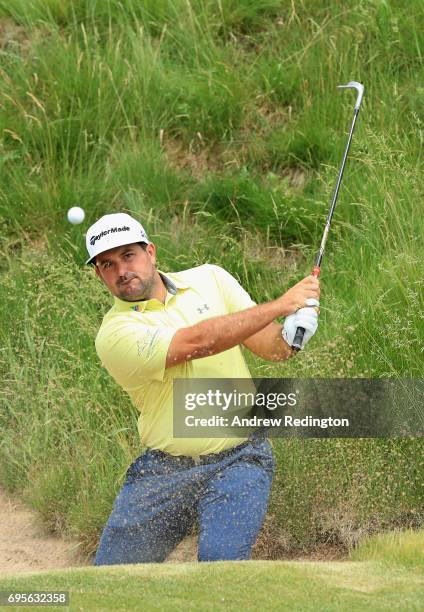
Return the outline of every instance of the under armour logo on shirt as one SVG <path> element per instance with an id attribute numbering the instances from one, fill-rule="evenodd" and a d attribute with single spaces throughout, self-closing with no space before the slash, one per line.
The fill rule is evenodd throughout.
<path id="1" fill-rule="evenodd" d="M 203 305 L 197 308 L 197 312 L 200 314 L 202 314 L 210 309 L 208 304 L 203 304 Z"/>

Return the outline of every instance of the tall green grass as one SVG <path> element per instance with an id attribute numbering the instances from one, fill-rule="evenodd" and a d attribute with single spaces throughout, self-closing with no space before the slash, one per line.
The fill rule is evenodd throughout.
<path id="1" fill-rule="evenodd" d="M 233 273 L 259 302 L 273 298 L 309 271 L 319 240 L 352 116 L 354 93 L 336 90 L 336 85 L 354 79 L 365 83 L 365 93 L 323 266 L 320 329 L 306 351 L 287 364 L 269 364 L 247 354 L 253 375 L 320 377 L 367 376 L 423 377 L 424 313 L 422 264 L 424 224 L 422 212 L 424 9 L 421 2 L 373 1 L 354 2 L 217 0 L 114 2 L 10 0 L 0 4 L 0 271 L 1 464 L 3 485 L 23 492 L 52 528 L 73 532 L 91 552 L 129 462 L 140 452 L 133 408 L 98 364 L 92 342 L 110 299 L 84 267 L 84 230 L 102 213 L 125 209 L 141 219 L 158 248 L 160 268 L 174 271 L 207 262 L 220 264 Z M 274 523 L 291 547 L 311 547 L 326 540 L 351 547 L 363 534 L 394 526 L 419 526 L 423 516 L 421 440 L 401 441 L 297 441 L 275 444 L 279 469 L 271 505 Z M 72 228 L 65 223 L 66 210 L 75 203 L 87 210 L 85 225 Z"/>
<path id="2" fill-rule="evenodd" d="M 411 568 L 424 569 L 424 531 L 419 531 L 399 530 L 368 538 L 366 538 L 356 550 L 351 553 L 351 559 L 358 561 L 379 561 L 391 565 L 396 564 Z"/>

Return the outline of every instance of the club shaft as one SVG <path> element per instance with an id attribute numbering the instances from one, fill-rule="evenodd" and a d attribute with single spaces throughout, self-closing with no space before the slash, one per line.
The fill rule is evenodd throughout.
<path id="1" fill-rule="evenodd" d="M 336 204 L 342 180 L 347 159 L 358 114 L 359 114 L 359 108 L 355 108 L 354 114 L 352 122 L 341 165 L 339 172 L 337 181 L 331 202 L 319 250 L 316 257 L 315 263 L 315 267 L 320 268 L 326 244 L 330 227 Z"/>
<path id="2" fill-rule="evenodd" d="M 353 118 L 341 165 L 339 172 L 338 177 L 329 210 L 319 250 L 317 254 L 314 267 L 312 273 L 314 277 L 318 278 L 325 248 L 330 228 L 331 223 L 337 200 L 350 147 L 355 126 L 357 117 L 360 109 L 360 101 L 355 107 Z M 299 351 L 302 346 L 305 329 L 302 327 L 298 327 L 293 342 L 292 347 L 295 351 Z"/>

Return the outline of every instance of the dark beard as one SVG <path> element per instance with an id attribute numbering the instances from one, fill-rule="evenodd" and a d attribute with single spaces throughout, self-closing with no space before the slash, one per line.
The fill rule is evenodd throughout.
<path id="1" fill-rule="evenodd" d="M 135 289 L 134 287 L 128 296 L 127 290 L 127 285 L 118 286 L 118 297 L 124 301 L 133 302 L 143 301 L 150 299 L 153 291 L 154 285 L 154 271 L 150 277 L 144 281 L 140 281 L 137 276 L 132 277 L 138 280 L 138 293 L 134 293 Z"/>

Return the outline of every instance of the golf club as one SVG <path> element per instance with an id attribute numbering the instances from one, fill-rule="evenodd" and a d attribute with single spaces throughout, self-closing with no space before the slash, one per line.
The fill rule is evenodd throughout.
<path id="1" fill-rule="evenodd" d="M 338 88 L 354 88 L 357 92 L 357 97 L 354 110 L 354 114 L 349 134 L 337 180 L 322 238 L 320 248 L 316 257 L 315 264 L 311 275 L 318 278 L 320 272 L 321 264 L 330 227 L 344 171 L 349 150 L 356 121 L 360 108 L 364 91 L 364 86 L 358 82 L 351 81 L 345 85 L 338 86 Z M 305 329 L 298 326 L 291 349 L 298 351 L 301 349 Z"/>
<path id="2" fill-rule="evenodd" d="M 344 171 L 352 137 L 362 100 L 364 93 L 364 86 L 356 81 L 351 81 L 345 85 L 337 85 L 338 89 L 347 89 L 354 88 L 358 93 L 356 100 L 352 123 L 346 145 L 341 166 L 340 167 L 339 174 L 328 213 L 327 219 L 322 237 L 321 244 L 315 260 L 315 264 L 312 272 L 312 276 L 318 277 L 321 270 L 321 264 L 327 240 L 331 222 L 339 193 L 340 186 L 342 181 Z M 301 350 L 303 338 L 305 331 L 303 327 L 298 327 L 292 345 L 293 350 L 297 351 Z"/>

